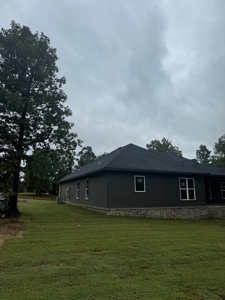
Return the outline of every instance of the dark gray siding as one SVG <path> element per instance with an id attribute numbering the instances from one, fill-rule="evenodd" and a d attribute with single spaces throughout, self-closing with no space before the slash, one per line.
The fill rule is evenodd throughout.
<path id="1" fill-rule="evenodd" d="M 101 207 L 106 208 L 107 206 L 107 172 L 102 172 L 98 173 L 82 177 L 81 178 L 66 182 L 61 183 L 61 195 L 60 195 L 63 201 L 67 200 L 66 199 L 66 192 L 65 192 L 67 188 L 70 188 L 70 203 L 72 203 L 82 205 Z M 85 200 L 86 179 L 89 179 L 89 200 Z M 80 195 L 79 199 L 76 199 L 77 180 L 78 182 L 79 180 L 80 190 Z"/>
<path id="2" fill-rule="evenodd" d="M 211 204 L 225 204 L 225 199 L 222 199 L 221 182 L 225 182 L 225 177 L 210 177 L 209 179 L 211 184 L 212 198 L 213 199 L 208 199 L 208 203 Z"/>
<path id="3" fill-rule="evenodd" d="M 119 172 L 111 171 L 108 175 L 108 202 L 109 208 L 113 208 L 158 207 L 194 206 L 206 205 L 206 197 L 204 177 L 200 176 L 191 176 L 164 174 L 159 174 L 135 172 Z M 180 177 L 187 178 L 194 178 L 195 183 L 196 201 L 180 201 L 179 180 Z M 146 192 L 142 193 L 135 193 L 134 188 L 134 175 L 141 175 L 145 176 Z"/>

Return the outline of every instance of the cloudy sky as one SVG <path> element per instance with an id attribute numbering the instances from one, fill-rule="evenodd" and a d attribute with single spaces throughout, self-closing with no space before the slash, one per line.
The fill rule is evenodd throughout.
<path id="1" fill-rule="evenodd" d="M 84 142 L 84 146 L 90 145 L 96 154 L 111 151 L 121 146 L 131 143 L 144 147 L 153 139 L 169 138 L 183 152 L 183 156 L 195 159 L 195 152 L 201 144 L 205 144 L 210 150 L 221 135 L 225 134 L 225 0 L 219 0 L 70 0 L 0 0 L 0 20 L 1 28 L 9 28 L 12 20 L 29 27 L 34 32 L 43 32 L 50 38 L 52 47 L 57 48 L 59 76 L 65 76 L 67 80 L 64 90 L 68 96 L 68 105 L 74 113 L 71 119 L 75 124 L 74 130 Z"/>

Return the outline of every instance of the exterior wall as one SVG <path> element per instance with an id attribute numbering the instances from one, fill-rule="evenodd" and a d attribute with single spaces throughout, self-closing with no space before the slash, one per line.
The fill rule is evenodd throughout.
<path id="1" fill-rule="evenodd" d="M 69 203 L 84 206 L 93 206 L 106 208 L 107 206 L 107 172 L 102 172 L 100 173 L 94 174 L 82 177 L 81 178 L 66 182 L 60 184 L 61 186 L 60 190 L 61 190 L 60 194 L 61 200 L 62 202 L 66 202 L 66 189 L 68 188 L 70 189 L 69 196 Z M 89 179 L 89 199 L 87 200 L 85 199 L 86 179 Z M 77 200 L 76 197 L 77 181 L 79 181 L 80 189 L 80 193 L 79 191 L 80 196 Z"/>
<path id="2" fill-rule="evenodd" d="M 131 208 L 154 207 L 177 207 L 200 206 L 206 205 L 206 194 L 204 177 L 200 176 L 191 176 L 167 174 L 159 174 L 136 172 L 124 172 L 110 171 L 108 175 L 108 208 Z M 188 200 L 184 201 L 180 201 L 179 179 L 180 177 L 185 178 L 194 178 L 195 184 L 196 200 L 192 201 Z M 146 192 L 140 193 L 134 192 L 134 176 L 136 175 L 145 176 Z"/>
<path id="3" fill-rule="evenodd" d="M 69 197 L 69 203 L 84 206 L 104 208 L 142 208 L 151 207 L 155 208 L 160 207 L 184 207 L 201 206 L 217 204 L 225 204 L 225 199 L 222 199 L 221 188 L 221 182 L 225 182 L 225 177 L 213 177 L 209 178 L 211 183 L 212 199 L 207 199 L 207 193 L 205 183 L 208 179 L 201 176 L 191 176 L 168 174 L 158 174 L 139 172 L 104 171 L 77 179 L 81 183 L 80 184 L 80 200 L 76 199 L 76 192 L 77 180 L 75 180 L 60 184 L 60 196 L 62 201 L 66 203 L 66 189 L 70 188 Z M 196 200 L 192 201 L 190 200 L 184 201 L 180 200 L 179 178 L 194 178 L 195 184 Z M 146 192 L 142 193 L 134 192 L 134 176 L 136 175 L 145 176 Z M 89 177 L 89 200 L 85 199 L 86 178 L 87 180 Z"/>
<path id="4" fill-rule="evenodd" d="M 208 202 L 210 204 L 225 204 L 225 199 L 222 199 L 221 184 L 221 182 L 225 182 L 225 177 L 211 177 L 209 178 L 211 185 L 212 199 L 208 199 L 207 203 Z"/>

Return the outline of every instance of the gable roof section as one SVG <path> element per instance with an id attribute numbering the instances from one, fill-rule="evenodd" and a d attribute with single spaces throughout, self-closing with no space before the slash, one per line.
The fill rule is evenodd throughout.
<path id="1" fill-rule="evenodd" d="M 125 147 L 121 147 L 117 149 L 108 154 L 93 162 L 83 166 L 79 169 L 76 170 L 72 173 L 66 176 L 59 181 L 60 182 L 68 181 L 68 180 L 92 173 L 100 171 L 105 169 L 110 162 L 118 156 L 123 149 Z"/>
<path id="2" fill-rule="evenodd" d="M 172 153 L 149 150 L 140 147 L 132 144 L 127 145 L 119 148 L 106 155 L 95 161 L 84 166 L 63 178 L 58 182 L 63 182 L 71 180 L 83 176 L 104 170 L 117 170 L 126 171 L 149 172 L 172 173 L 188 174 L 221 176 L 225 176 L 225 170 L 206 164 L 200 164 L 195 160 L 190 160 Z"/>

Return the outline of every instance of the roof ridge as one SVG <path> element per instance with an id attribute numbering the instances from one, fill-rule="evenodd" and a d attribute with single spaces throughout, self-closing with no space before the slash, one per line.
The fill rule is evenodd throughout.
<path id="1" fill-rule="evenodd" d="M 132 144 L 127 144 L 129 145 L 126 145 L 122 147 L 120 147 L 113 151 L 113 152 L 120 149 L 121 151 L 109 162 L 105 167 L 105 168 L 109 166 L 108 165 L 112 163 L 118 156 L 120 154 L 122 153 L 120 152 L 123 152 L 126 147 Z"/>
<path id="2" fill-rule="evenodd" d="M 120 147 L 114 150 L 109 153 L 106 153 L 108 154 L 101 156 L 103 157 L 98 158 L 91 162 L 79 167 L 80 169 L 88 165 L 90 165 L 100 161 L 100 162 L 106 158 L 106 156 L 108 156 L 114 152 L 115 152 L 121 148 L 123 147 Z"/>
<path id="3" fill-rule="evenodd" d="M 86 170 L 90 168 L 90 166 L 97 169 L 95 171 L 105 170 L 112 161 L 118 157 L 118 155 L 122 152 L 118 150 L 123 150 L 124 147 L 120 147 L 105 155 L 100 158 L 93 161 L 78 168 L 71 173 L 62 178 L 59 182 L 65 180 L 68 176 L 69 178 L 67 179 L 71 180 L 76 177 L 77 172 L 80 172 L 81 175 L 84 170 L 84 172 L 88 172 L 90 171 Z M 111 155 L 115 155 L 113 154 L 117 151 L 119 151 L 120 152 L 116 154 L 116 156 L 111 159 L 108 160 L 111 160 L 107 163 L 108 162 L 104 162 L 107 156 L 108 157 Z"/>

